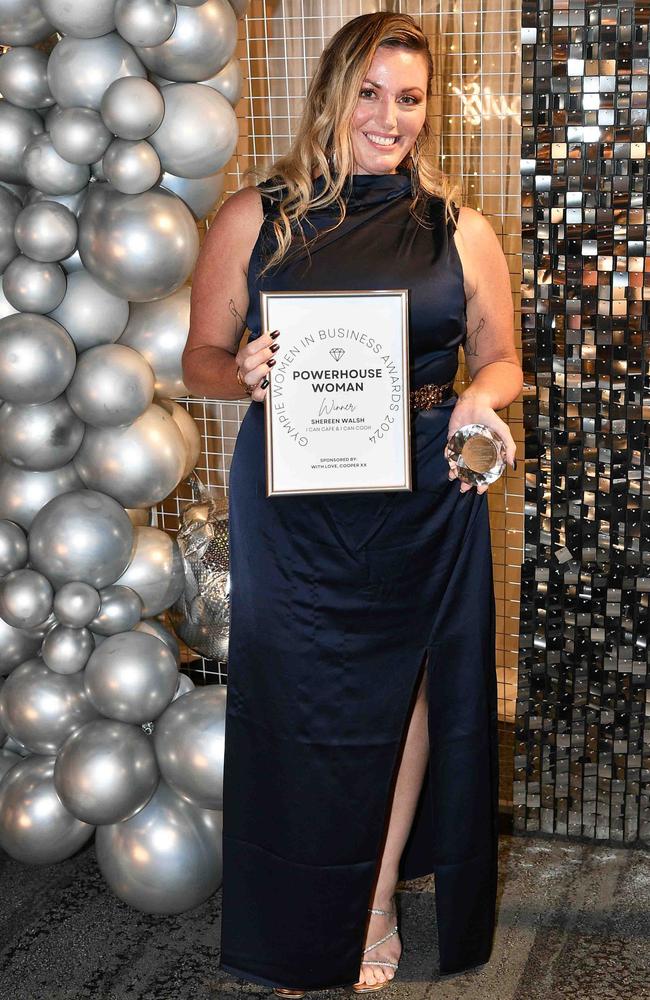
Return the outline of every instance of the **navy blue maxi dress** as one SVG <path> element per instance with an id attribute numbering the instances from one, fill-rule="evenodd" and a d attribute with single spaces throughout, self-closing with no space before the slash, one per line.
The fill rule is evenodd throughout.
<path id="1" fill-rule="evenodd" d="M 230 470 L 231 619 L 225 741 L 221 970 L 263 985 L 318 989 L 356 982 L 402 740 L 423 658 L 428 652 L 429 766 L 399 873 L 401 879 L 435 873 L 435 898 L 441 974 L 459 972 L 487 962 L 492 948 L 497 882 L 498 764 L 493 581 L 487 498 L 449 480 L 444 448 L 455 395 L 445 403 L 412 416 L 412 491 L 265 497 L 264 404 L 252 400 L 240 428 Z M 248 268 L 250 306 L 245 320 L 253 338 L 260 335 L 259 290 L 410 289 L 410 387 L 453 380 L 467 329 L 462 267 L 440 197 L 429 198 L 427 227 L 410 215 L 410 177 L 402 171 L 389 175 L 355 175 L 349 184 L 345 222 L 259 280 L 258 273 L 272 237 L 272 204 L 264 197 L 265 217 Z M 309 212 L 313 232 L 334 224 L 336 208 Z"/>

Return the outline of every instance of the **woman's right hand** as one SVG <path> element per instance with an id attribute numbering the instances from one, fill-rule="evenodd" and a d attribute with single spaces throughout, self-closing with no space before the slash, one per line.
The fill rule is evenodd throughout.
<path id="1" fill-rule="evenodd" d="M 260 402 L 264 400 L 268 389 L 268 375 L 271 369 L 275 364 L 275 354 L 279 348 L 277 340 L 280 331 L 273 331 L 248 342 L 245 346 L 240 348 L 235 356 L 235 362 L 240 371 L 240 378 L 250 387 L 255 386 L 251 394 L 251 399 Z M 264 385 L 260 384 L 264 381 Z"/>

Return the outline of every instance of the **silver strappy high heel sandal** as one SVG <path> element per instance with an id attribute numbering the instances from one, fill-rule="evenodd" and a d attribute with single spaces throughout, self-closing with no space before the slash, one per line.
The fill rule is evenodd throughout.
<path id="1" fill-rule="evenodd" d="M 392 980 L 387 980 L 384 982 L 371 985 L 365 984 L 353 984 L 352 989 L 357 993 L 362 993 L 378 991 L 388 985 Z M 388 940 L 398 932 L 398 926 L 396 922 L 392 929 L 385 935 L 377 941 L 363 949 L 364 956 L 369 951 Z M 367 964 L 393 968 L 396 972 L 399 964 L 388 960 L 370 960 L 362 959 L 362 965 Z M 388 916 L 396 915 L 396 908 L 390 911 L 378 908 L 369 908 L 370 913 Z"/>

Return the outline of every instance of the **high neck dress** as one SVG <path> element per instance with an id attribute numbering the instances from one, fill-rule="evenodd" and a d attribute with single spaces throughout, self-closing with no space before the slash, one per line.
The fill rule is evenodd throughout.
<path id="1" fill-rule="evenodd" d="M 491 954 L 497 881 L 498 769 L 493 578 L 487 498 L 450 481 L 444 453 L 455 397 L 411 417 L 413 491 L 265 496 L 264 403 L 251 401 L 238 434 L 229 476 L 231 616 L 224 761 L 223 882 L 220 968 L 241 978 L 270 986 L 317 989 L 357 982 L 371 898 L 384 841 L 395 775 L 420 670 L 427 652 L 429 763 L 411 832 L 401 859 L 400 880 L 434 873 L 440 973 L 460 972 L 486 962 Z M 248 267 L 250 338 L 260 335 L 259 290 L 308 291 L 409 288 L 410 388 L 453 380 L 467 329 L 462 267 L 440 197 L 429 198 L 425 226 L 410 215 L 410 177 L 402 171 L 385 175 L 354 175 L 348 185 L 345 222 L 260 278 L 259 271 L 273 242 L 273 204 L 263 196 L 265 216 Z M 327 228 L 339 218 L 335 208 L 307 213 L 307 236 Z"/>

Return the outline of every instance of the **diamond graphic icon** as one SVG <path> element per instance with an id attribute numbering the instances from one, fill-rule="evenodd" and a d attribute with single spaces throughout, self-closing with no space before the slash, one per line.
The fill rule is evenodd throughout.
<path id="1" fill-rule="evenodd" d="M 334 348 L 329 351 L 330 355 L 334 358 L 336 362 L 340 361 L 341 357 L 345 354 L 345 350 L 340 348 Z"/>

